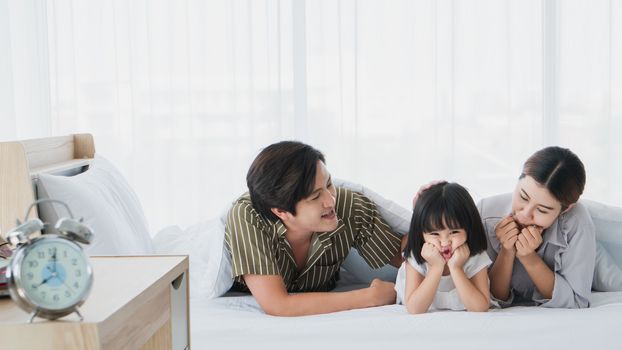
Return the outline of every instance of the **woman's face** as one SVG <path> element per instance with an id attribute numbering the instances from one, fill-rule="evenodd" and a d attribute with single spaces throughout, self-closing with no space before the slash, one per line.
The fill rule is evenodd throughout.
<path id="1" fill-rule="evenodd" d="M 522 227 L 536 225 L 544 230 L 551 226 L 561 212 L 562 205 L 549 191 L 549 190 L 529 176 L 526 176 L 519 180 L 512 197 L 512 214 L 516 222 Z"/>

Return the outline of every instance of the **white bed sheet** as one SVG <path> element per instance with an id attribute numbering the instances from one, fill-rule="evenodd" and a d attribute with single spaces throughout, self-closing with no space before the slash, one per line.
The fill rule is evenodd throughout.
<path id="1" fill-rule="evenodd" d="M 486 313 L 440 311 L 419 315 L 409 315 L 403 306 L 395 305 L 355 310 L 322 315 L 289 318 L 269 316 L 263 313 L 251 295 L 229 295 L 211 300 L 191 299 L 191 340 L 193 349 L 335 349 L 339 348 L 376 349 L 397 346 L 402 349 L 557 349 L 622 349 L 622 292 L 592 293 L 590 309 L 552 309 L 536 307 L 516 307 L 492 310 Z"/>

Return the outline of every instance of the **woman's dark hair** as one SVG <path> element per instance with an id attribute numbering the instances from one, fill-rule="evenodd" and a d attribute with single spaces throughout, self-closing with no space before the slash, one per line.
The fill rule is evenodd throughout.
<path id="1" fill-rule="evenodd" d="M 479 213 L 473 199 L 465 188 L 456 183 L 441 182 L 424 191 L 417 200 L 414 207 L 409 231 L 408 242 L 403 254 L 407 259 L 412 254 L 419 265 L 425 263 L 425 259 L 420 255 L 424 242 L 423 233 L 441 230 L 447 228 L 463 228 L 466 232 L 467 238 L 466 243 L 472 256 L 486 250 L 487 246 L 487 239 Z"/>
<path id="2" fill-rule="evenodd" d="M 285 210 L 295 215 L 296 211 L 295 206 L 298 201 L 309 196 L 312 192 L 315 182 L 317 164 L 318 160 L 325 163 L 324 155 L 319 151 L 308 145 L 295 141 L 283 141 L 268 146 L 259 153 L 249 168 L 246 179 L 253 207 L 263 216 L 274 221 L 278 220 L 277 216 L 272 213 L 271 208 L 276 208 Z"/>
<path id="3" fill-rule="evenodd" d="M 552 195 L 562 204 L 562 211 L 577 202 L 583 192 L 586 180 L 586 175 L 583 163 L 573 152 L 568 149 L 555 146 L 551 146 L 540 150 L 533 154 L 525 163 L 519 179 L 528 176 L 532 177 L 535 181 L 547 188 Z"/>

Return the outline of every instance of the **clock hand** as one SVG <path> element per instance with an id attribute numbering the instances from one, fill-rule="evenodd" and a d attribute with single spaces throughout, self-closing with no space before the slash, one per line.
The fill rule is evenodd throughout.
<path id="1" fill-rule="evenodd" d="M 35 285 L 35 289 L 42 285 L 46 283 L 52 278 L 55 276 L 51 275 L 50 275 L 39 284 L 36 287 Z"/>
<path id="2" fill-rule="evenodd" d="M 52 256 L 53 264 L 53 268 L 54 268 L 53 272 L 56 272 L 56 266 L 57 258 L 56 254 L 57 252 L 55 248 L 54 251 L 54 252 Z"/>
<path id="3" fill-rule="evenodd" d="M 72 292 L 76 294 L 78 294 L 64 281 L 62 281 L 65 286 Z"/>
<path id="4" fill-rule="evenodd" d="M 57 277 L 57 273 L 56 272 L 51 270 L 49 265 L 46 265 L 46 269 L 51 272 L 51 275 L 50 275 L 46 278 L 40 283 L 34 287 L 35 289 L 42 285 L 46 283 L 53 278 Z"/>

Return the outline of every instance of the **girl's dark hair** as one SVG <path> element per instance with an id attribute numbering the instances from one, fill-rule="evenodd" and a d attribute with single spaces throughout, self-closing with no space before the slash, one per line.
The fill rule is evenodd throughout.
<path id="1" fill-rule="evenodd" d="M 442 182 L 431 187 L 423 192 L 418 199 L 413 210 L 408 239 L 408 243 L 404 251 L 404 255 L 407 259 L 412 254 L 419 265 L 425 263 L 425 259 L 420 255 L 424 242 L 423 233 L 441 230 L 445 228 L 463 228 L 466 232 L 467 238 L 466 243 L 472 256 L 486 250 L 487 246 L 487 240 L 483 225 L 477 208 L 472 198 L 466 189 L 457 183 Z"/>
<path id="2" fill-rule="evenodd" d="M 283 141 L 268 146 L 261 151 L 250 166 L 246 179 L 253 207 L 263 216 L 274 221 L 278 220 L 277 216 L 272 213 L 271 208 L 276 208 L 285 210 L 295 215 L 296 211 L 295 206 L 298 201 L 309 196 L 312 192 L 314 187 L 318 160 L 325 163 L 324 155 L 319 151 L 308 145 L 295 141 Z"/>
<path id="3" fill-rule="evenodd" d="M 586 175 L 583 163 L 573 152 L 568 149 L 555 146 L 551 146 L 540 150 L 533 154 L 525 163 L 519 180 L 528 175 L 540 184 L 546 187 L 549 191 L 562 205 L 562 211 L 577 202 L 583 192 L 586 180 Z"/>

